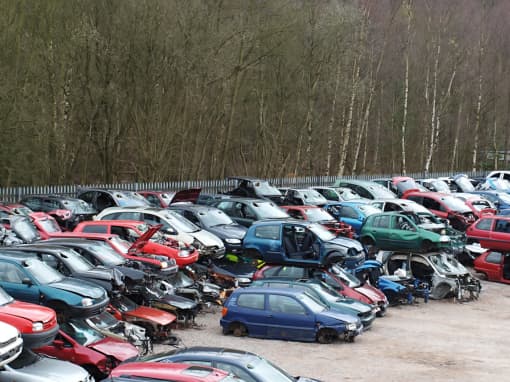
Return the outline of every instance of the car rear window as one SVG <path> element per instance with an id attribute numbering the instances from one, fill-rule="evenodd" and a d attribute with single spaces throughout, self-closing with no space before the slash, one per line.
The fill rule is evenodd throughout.
<path id="1" fill-rule="evenodd" d="M 280 226 L 278 225 L 267 225 L 263 226 L 260 226 L 255 228 L 255 237 L 260 238 L 275 240 L 278 240 L 280 237 Z"/>

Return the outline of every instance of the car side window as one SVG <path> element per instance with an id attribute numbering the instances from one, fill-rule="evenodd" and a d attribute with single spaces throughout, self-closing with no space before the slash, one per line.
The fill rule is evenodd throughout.
<path id="1" fill-rule="evenodd" d="M 337 193 L 332 190 L 327 190 L 329 189 L 318 191 L 326 197 L 326 199 L 334 201 L 340 201 L 340 199 Z"/>
<path id="2" fill-rule="evenodd" d="M 228 201 L 225 201 L 218 203 L 216 207 L 224 211 L 228 211 L 232 209 L 233 203 Z"/>
<path id="3" fill-rule="evenodd" d="M 303 219 L 303 217 L 299 210 L 294 210 L 292 209 L 287 211 L 289 215 L 293 218 L 298 219 Z"/>
<path id="4" fill-rule="evenodd" d="M 255 237 L 260 238 L 274 240 L 279 240 L 280 238 L 280 226 L 278 225 L 267 225 L 263 226 L 259 226 L 255 228 Z"/>
<path id="5" fill-rule="evenodd" d="M 158 207 L 160 206 L 160 202 L 156 195 L 149 194 L 144 195 L 144 196 L 148 201 L 151 205 Z"/>
<path id="6" fill-rule="evenodd" d="M 26 277 L 20 269 L 16 265 L 8 263 L 0 263 L 0 281 L 5 282 L 21 284 L 23 279 Z"/>
<path id="7" fill-rule="evenodd" d="M 486 262 L 495 264 L 499 264 L 501 263 L 502 253 L 498 252 L 491 252 L 486 258 Z"/>
<path id="8" fill-rule="evenodd" d="M 423 197 L 419 196 L 416 196 L 412 195 L 408 197 L 408 199 L 422 205 L 424 205 L 423 201 Z"/>
<path id="9" fill-rule="evenodd" d="M 382 228 L 389 228 L 390 224 L 390 216 L 386 215 L 380 215 L 382 216 L 377 216 L 373 217 L 372 224 L 373 227 Z"/>
<path id="10" fill-rule="evenodd" d="M 255 309 L 259 309 L 263 310 L 264 308 L 264 294 L 253 294 L 249 293 L 251 294 L 242 294 L 238 297 L 237 304 L 239 306 L 247 308 Z"/>
<path id="11" fill-rule="evenodd" d="M 247 372 L 238 366 L 222 362 L 216 362 L 216 363 L 215 367 L 219 369 L 230 373 L 234 375 L 244 381 L 249 382 L 258 382 L 250 376 Z"/>
<path id="12" fill-rule="evenodd" d="M 88 191 L 90 192 L 85 192 L 78 197 L 88 203 L 92 203 L 92 200 L 93 202 L 95 192 L 93 191 Z"/>
<path id="13" fill-rule="evenodd" d="M 31 197 L 32 198 L 27 198 L 23 200 L 22 201 L 21 203 L 27 206 L 33 210 L 36 211 L 40 209 L 42 204 L 40 199 Z"/>
<path id="14" fill-rule="evenodd" d="M 289 266 L 282 266 L 277 273 L 278 277 L 292 278 L 295 279 L 301 278 L 305 277 L 305 270 L 304 268 Z"/>
<path id="15" fill-rule="evenodd" d="M 276 295 L 269 295 L 269 310 L 275 312 L 279 312 L 288 314 L 301 315 L 306 315 L 306 311 L 304 307 L 298 302 L 294 299 L 288 296 Z"/>
<path id="16" fill-rule="evenodd" d="M 478 229 L 481 230 L 490 231 L 492 223 L 492 219 L 482 219 L 474 226 Z"/>
<path id="17" fill-rule="evenodd" d="M 510 233 L 510 221 L 508 220 L 497 219 L 496 222 L 495 226 L 494 231 L 504 233 Z"/>
<path id="18" fill-rule="evenodd" d="M 424 197 L 423 200 L 423 206 L 429 209 L 436 210 L 441 210 L 441 206 L 439 202 L 435 201 L 435 200 L 430 198 Z"/>
<path id="19" fill-rule="evenodd" d="M 352 207 L 346 206 L 342 206 L 340 210 L 340 216 L 347 218 L 351 218 L 356 219 L 358 218 L 358 214 Z"/>
<path id="20" fill-rule="evenodd" d="M 107 226 L 103 225 L 88 225 L 84 227 L 83 226 L 82 232 L 89 233 L 107 233 Z"/>

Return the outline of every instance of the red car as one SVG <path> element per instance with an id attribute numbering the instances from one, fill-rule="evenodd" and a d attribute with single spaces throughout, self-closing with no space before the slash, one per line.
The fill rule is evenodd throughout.
<path id="1" fill-rule="evenodd" d="M 253 280 L 268 278 L 305 279 L 313 277 L 319 278 L 335 289 L 340 295 L 351 298 L 380 308 L 376 315 L 381 316 L 385 315 L 388 305 L 388 301 L 383 292 L 367 283 L 362 284 L 359 279 L 334 264 L 329 270 L 321 269 L 315 269 L 293 266 L 266 265 L 254 273 Z"/>
<path id="2" fill-rule="evenodd" d="M 112 371 L 107 379 L 102 382 L 126 382 L 130 381 L 159 382 L 167 381 L 176 382 L 241 382 L 241 380 L 229 374 L 224 371 L 206 366 L 189 364 L 150 362 L 136 362 L 132 363 L 127 363 L 119 366 Z"/>
<path id="3" fill-rule="evenodd" d="M 148 232 L 151 226 L 144 222 L 131 220 L 101 220 L 99 221 L 87 221 L 79 223 L 76 227 L 73 232 L 96 233 L 116 234 L 122 239 L 131 242 L 137 242 L 137 250 L 144 254 L 149 254 L 158 255 L 174 259 L 179 267 L 184 267 L 197 261 L 199 256 L 198 250 L 188 244 L 181 243 L 176 240 L 168 238 L 160 234 L 159 229 L 155 231 L 153 235 L 142 241 L 138 240 Z"/>
<path id="4" fill-rule="evenodd" d="M 282 206 L 280 207 L 288 213 L 291 217 L 302 220 L 309 221 L 321 224 L 331 232 L 337 236 L 342 236 L 350 238 L 353 238 L 354 234 L 353 228 L 348 224 L 338 221 L 325 210 L 317 206 L 309 206 L 302 205 L 298 206 Z"/>
<path id="5" fill-rule="evenodd" d="M 0 320 L 17 328 L 22 335 L 24 346 L 29 348 L 38 347 L 51 343 L 57 334 L 59 327 L 57 323 L 56 314 L 54 310 L 46 307 L 35 304 L 23 302 L 15 300 L 6 292 L 0 287 Z"/>
<path id="6" fill-rule="evenodd" d="M 478 241 L 482 247 L 499 251 L 510 251 L 510 216 L 504 216 L 491 215 L 487 216 L 484 216 L 471 225 L 466 231 L 468 242 L 473 242 Z"/>
<path id="7" fill-rule="evenodd" d="M 474 215 L 478 218 L 480 218 L 485 215 L 494 215 L 497 213 L 497 209 L 493 206 L 491 202 L 479 195 L 466 193 L 453 193 L 452 195 L 464 201 L 466 205 L 470 208 Z"/>
<path id="8" fill-rule="evenodd" d="M 482 274 L 487 280 L 510 284 L 510 253 L 505 253 L 489 250 L 477 257 L 474 261 L 474 268 L 477 272 Z"/>
<path id="9" fill-rule="evenodd" d="M 196 203 L 197 200 L 201 191 L 201 188 L 190 189 L 182 190 L 177 192 L 167 191 L 156 191 L 150 190 L 138 191 L 138 193 L 145 197 L 150 204 L 155 207 L 159 207 L 164 208 L 168 207 L 170 204 L 178 202 L 187 202 Z"/>
<path id="10" fill-rule="evenodd" d="M 448 219 L 452 227 L 460 231 L 466 231 L 466 228 L 474 222 L 476 218 L 470 208 L 461 200 L 450 194 L 434 192 L 423 192 L 411 190 L 404 193 L 401 199 L 407 199 L 415 201 L 431 211 L 432 213 L 441 218 Z"/>
<path id="11" fill-rule="evenodd" d="M 111 370 L 124 361 L 135 359 L 139 354 L 138 349 L 128 342 L 108 337 L 91 327 L 82 319 L 73 318 L 62 324 L 56 338 L 51 344 L 35 349 L 35 351 L 62 360 L 70 361 L 83 367 L 98 380 L 109 374 Z"/>
<path id="12" fill-rule="evenodd" d="M 176 321 L 176 316 L 172 313 L 151 307 L 138 305 L 126 297 L 121 297 L 112 301 L 106 310 L 118 320 L 132 323 L 141 326 L 146 329 L 147 336 L 148 336 L 155 341 L 164 341 L 172 338 L 171 332 L 172 328 Z"/>

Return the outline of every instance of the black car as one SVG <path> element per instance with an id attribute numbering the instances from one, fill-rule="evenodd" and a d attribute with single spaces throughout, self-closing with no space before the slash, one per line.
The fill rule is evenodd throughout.
<path id="1" fill-rule="evenodd" d="M 136 192 L 123 190 L 90 189 L 83 189 L 78 192 L 77 197 L 78 198 L 90 204 L 99 212 L 109 207 L 133 207 L 138 206 L 147 207 L 152 206 L 142 195 Z"/>
<path id="2" fill-rule="evenodd" d="M 257 382 L 273 382 L 277 381 L 308 382 L 320 382 L 319 380 L 303 377 L 295 377 L 290 375 L 286 372 L 266 359 L 256 354 L 246 351 L 217 347 L 200 347 L 181 348 L 144 357 L 142 360 L 152 362 L 185 363 L 199 364 L 216 368 L 227 371 L 240 378 L 244 381 Z"/>
<path id="3" fill-rule="evenodd" d="M 247 228 L 235 222 L 220 209 L 210 206 L 187 204 L 179 204 L 177 205 L 172 205 L 168 208 L 173 210 L 184 216 L 184 217 L 203 229 L 212 233 L 221 239 L 224 243 L 226 249 L 226 253 L 238 254 L 242 252 L 242 240 L 246 232 Z"/>
<path id="4" fill-rule="evenodd" d="M 22 252 L 25 258 L 35 258 L 55 269 L 65 276 L 85 280 L 98 285 L 105 289 L 110 296 L 114 293 L 120 293 L 125 287 L 122 273 L 118 270 L 95 266 L 79 254 L 70 248 L 43 243 L 24 245 L 4 249 L 2 253 Z"/>
<path id="5" fill-rule="evenodd" d="M 225 194 L 234 196 L 256 198 L 265 199 L 270 200 L 279 205 L 283 204 L 283 196 L 279 190 L 270 184 L 267 180 L 250 177 L 229 177 L 228 180 L 233 180 L 237 182 L 237 186 L 232 190 L 225 192 Z"/>
<path id="6" fill-rule="evenodd" d="M 80 222 L 86 220 L 92 220 L 92 218 L 97 212 L 91 205 L 81 199 L 58 195 L 33 195 L 23 197 L 20 201 L 20 203 L 28 207 L 35 212 L 44 212 L 52 216 L 63 229 L 67 230 L 71 230 Z"/>
<path id="7" fill-rule="evenodd" d="M 260 220 L 271 219 L 282 219 L 291 218 L 288 214 L 271 201 L 253 198 L 242 198 L 230 198 L 218 200 L 212 203 L 211 205 L 221 210 L 229 216 L 236 222 L 247 227 L 251 226 L 253 222 Z"/>

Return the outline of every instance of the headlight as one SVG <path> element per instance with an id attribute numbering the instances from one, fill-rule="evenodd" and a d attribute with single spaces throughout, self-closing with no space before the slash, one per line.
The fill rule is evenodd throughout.
<path id="1" fill-rule="evenodd" d="M 178 253 L 178 257 L 189 257 L 190 253 L 189 250 L 180 250 Z"/>
<path id="2" fill-rule="evenodd" d="M 191 245 L 197 249 L 201 249 L 203 247 L 202 243 L 200 243 L 196 238 Z"/>
<path id="3" fill-rule="evenodd" d="M 84 306 L 84 307 L 93 305 L 93 300 L 89 298 L 83 298 L 81 302 L 82 306 Z"/>
<path id="4" fill-rule="evenodd" d="M 162 261 L 160 264 L 160 267 L 163 269 L 168 267 L 168 263 L 166 261 Z"/>
<path id="5" fill-rule="evenodd" d="M 450 237 L 449 236 L 441 235 L 440 238 L 440 242 L 445 243 L 445 242 L 449 242 L 450 241 Z"/>
<path id="6" fill-rule="evenodd" d="M 248 284 L 252 281 L 248 278 L 244 277 L 240 277 L 236 278 L 236 281 L 240 284 Z"/>
<path id="7" fill-rule="evenodd" d="M 350 331 L 356 330 L 356 324 L 354 323 L 350 323 L 347 325 L 347 329 Z"/>
<path id="8" fill-rule="evenodd" d="M 442 235 L 446 235 L 446 230 L 444 229 L 442 230 L 441 230 L 440 234 Z"/>
<path id="9" fill-rule="evenodd" d="M 232 238 L 229 238 L 225 239 L 225 242 L 229 244 L 239 244 L 242 242 L 238 239 Z"/>
<path id="10" fill-rule="evenodd" d="M 32 331 L 34 332 L 38 332 L 43 330 L 43 323 L 41 322 L 34 322 L 32 325 Z"/>

